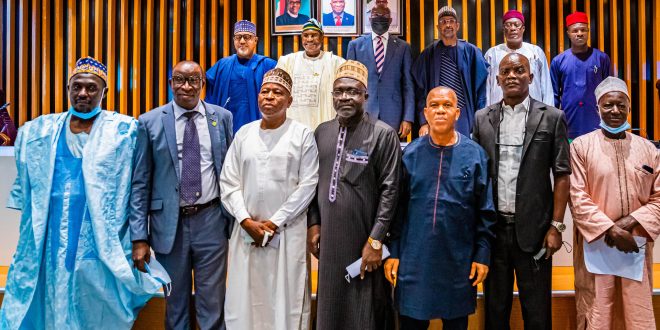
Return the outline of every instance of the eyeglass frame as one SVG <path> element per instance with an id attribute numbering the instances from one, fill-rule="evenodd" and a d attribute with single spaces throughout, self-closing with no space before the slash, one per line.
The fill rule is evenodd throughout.
<path id="1" fill-rule="evenodd" d="M 199 87 L 201 86 L 201 82 L 204 81 L 204 78 L 199 76 L 192 76 L 188 77 L 180 75 L 175 75 L 177 76 L 173 76 L 169 79 L 171 80 L 173 85 L 178 86 L 183 86 L 187 83 L 192 87 Z M 183 79 L 183 81 L 178 81 L 176 80 Z"/>

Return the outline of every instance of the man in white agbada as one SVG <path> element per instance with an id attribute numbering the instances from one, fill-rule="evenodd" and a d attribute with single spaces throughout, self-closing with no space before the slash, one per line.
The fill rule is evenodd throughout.
<path id="1" fill-rule="evenodd" d="M 346 60 L 322 49 L 323 33 L 319 22 L 312 18 L 303 26 L 301 38 L 304 50 L 280 57 L 277 67 L 286 70 L 293 80 L 292 91 L 293 102 L 287 112 L 287 116 L 315 130 L 320 123 L 334 119 L 336 114 L 333 106 L 331 94 L 336 70 Z"/>
<path id="2" fill-rule="evenodd" d="M 287 109 L 292 103 L 291 90 L 292 80 L 285 70 L 276 68 L 265 74 L 257 102 L 263 119 L 245 125 L 238 131 L 226 157 L 220 179 L 223 204 L 241 226 L 235 226 L 230 240 L 225 319 L 227 329 L 307 329 L 309 325 L 310 307 L 307 266 L 306 247 L 307 226 L 306 211 L 314 195 L 318 179 L 318 153 L 313 133 L 311 129 L 287 117 Z"/>
<path id="3" fill-rule="evenodd" d="M 529 86 L 529 96 L 534 99 L 549 105 L 554 106 L 554 94 L 548 62 L 544 52 L 540 47 L 523 41 L 523 36 L 525 29 L 525 19 L 522 13 L 516 10 L 510 10 L 504 14 L 502 19 L 505 42 L 489 49 L 484 56 L 489 65 L 489 72 L 486 89 L 486 105 L 491 105 L 502 100 L 503 96 L 502 88 L 497 84 L 497 77 L 499 73 L 499 63 L 506 55 L 513 52 L 521 54 L 528 58 L 530 66 L 530 71 L 533 75 L 533 81 Z"/>

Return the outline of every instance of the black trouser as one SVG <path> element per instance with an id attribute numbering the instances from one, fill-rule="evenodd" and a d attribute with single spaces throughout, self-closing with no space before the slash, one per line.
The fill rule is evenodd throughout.
<path id="1" fill-rule="evenodd" d="M 429 326 L 430 322 L 429 320 L 420 320 L 414 319 L 400 314 L 400 330 L 427 330 Z M 468 315 L 463 317 L 452 319 L 441 319 L 443 324 L 443 330 L 466 330 L 468 327 Z"/>
<path id="2" fill-rule="evenodd" d="M 551 329 L 551 282 L 552 258 L 546 260 L 544 257 L 537 262 L 532 257 L 537 253 L 529 253 L 521 250 L 516 237 L 515 224 L 506 224 L 498 218 L 498 223 L 495 227 L 496 238 L 491 251 L 490 269 L 485 282 L 485 303 L 486 329 L 494 329 L 499 330 L 510 329 L 509 323 L 513 296 L 514 272 L 517 283 L 524 324 L 524 328 L 538 330 Z"/>

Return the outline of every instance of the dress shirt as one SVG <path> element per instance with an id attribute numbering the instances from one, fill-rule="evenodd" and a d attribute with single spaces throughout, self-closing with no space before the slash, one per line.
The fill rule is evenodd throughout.
<path id="1" fill-rule="evenodd" d="M 496 136 L 496 141 L 499 145 L 498 191 L 497 212 L 515 213 L 516 190 L 517 178 L 520 166 L 525 135 L 526 120 L 530 104 L 529 95 L 523 102 L 512 107 L 502 102 L 499 127 L 499 137 Z"/>
<path id="2" fill-rule="evenodd" d="M 336 27 L 337 18 L 339 18 L 339 21 L 343 23 L 344 11 L 342 11 L 342 13 L 338 15 L 334 13 L 334 11 L 332 12 L 333 22 Z"/>
<path id="3" fill-rule="evenodd" d="M 389 32 L 386 32 L 379 37 L 382 37 L 384 56 L 386 56 L 389 37 Z M 377 39 L 379 35 L 375 34 L 377 33 L 371 32 L 373 47 L 374 51 L 376 50 L 377 46 Z"/>
<path id="4" fill-rule="evenodd" d="M 206 111 L 201 100 L 196 107 L 190 111 L 195 111 L 201 114 L 194 117 L 199 139 L 201 156 L 200 160 L 201 172 L 202 192 L 201 197 L 197 200 L 195 204 L 204 204 L 219 196 L 219 190 L 215 172 L 210 134 L 208 124 L 206 117 Z M 177 148 L 177 155 L 179 163 L 179 178 L 181 172 L 182 160 L 183 142 L 186 123 L 188 119 L 183 114 L 188 111 L 173 102 L 175 120 Z M 187 205 L 180 199 L 180 206 Z"/>

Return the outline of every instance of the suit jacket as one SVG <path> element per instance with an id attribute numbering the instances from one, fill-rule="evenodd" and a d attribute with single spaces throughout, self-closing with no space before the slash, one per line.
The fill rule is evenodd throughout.
<path id="1" fill-rule="evenodd" d="M 174 110 L 172 102 L 152 110 L 140 116 L 136 149 L 134 157 L 135 166 L 133 174 L 129 218 L 132 241 L 147 240 L 156 253 L 170 254 L 177 229 L 179 212 L 179 173 Z M 218 106 L 203 102 L 206 110 L 216 177 L 219 178 L 225 156 L 232 139 L 232 116 L 230 112 Z M 228 238 L 233 224 L 223 209 L 223 219 L 217 220 L 226 222 L 226 233 Z"/>
<path id="2" fill-rule="evenodd" d="M 333 12 L 323 14 L 323 18 L 322 23 L 323 26 L 336 26 L 334 17 Z M 355 20 L 354 16 L 344 11 L 342 21 L 342 26 L 350 26 L 355 25 Z"/>
<path id="3" fill-rule="evenodd" d="M 530 98 L 530 107 L 526 125 L 526 133 L 524 138 L 522 155 L 516 188 L 516 208 L 515 212 L 517 241 L 523 251 L 533 253 L 540 250 L 546 233 L 552 220 L 553 210 L 553 188 L 550 175 L 551 171 L 556 176 L 571 174 L 566 121 L 563 111 Z M 495 142 L 499 127 L 502 101 L 480 110 L 476 113 L 475 124 L 473 130 L 473 139 L 485 149 L 490 159 L 489 172 L 493 181 L 493 193 L 494 203 L 497 208 L 499 149 Z"/>
<path id="4" fill-rule="evenodd" d="M 346 59 L 356 60 L 364 64 L 368 69 L 368 92 L 369 96 L 366 103 L 366 108 L 368 112 L 398 131 L 402 120 L 414 122 L 415 114 L 415 100 L 414 87 L 411 72 L 412 60 L 410 46 L 404 41 L 399 39 L 395 36 L 390 35 L 387 42 L 387 47 L 382 72 L 378 75 L 375 61 L 372 34 L 369 33 L 349 42 Z"/>

